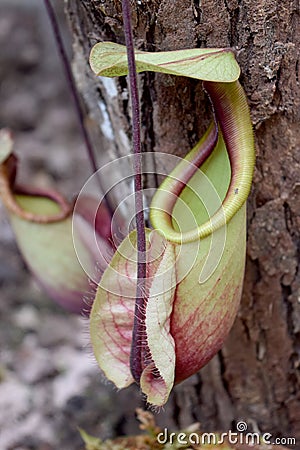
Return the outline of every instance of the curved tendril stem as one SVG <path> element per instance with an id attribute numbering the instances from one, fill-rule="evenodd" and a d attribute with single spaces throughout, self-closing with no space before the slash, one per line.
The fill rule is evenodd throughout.
<path id="1" fill-rule="evenodd" d="M 237 81 L 230 83 L 220 83 L 204 82 L 203 84 L 213 103 L 229 156 L 232 174 L 230 184 L 223 205 L 224 210 L 227 223 L 245 202 L 250 192 L 255 163 L 255 152 L 253 131 L 247 99 L 241 84 Z"/>
<path id="2" fill-rule="evenodd" d="M 229 221 L 245 202 L 250 191 L 255 161 L 254 141 L 251 121 L 246 97 L 240 83 L 238 81 L 229 83 L 204 82 L 204 87 L 211 99 L 228 152 L 231 166 L 231 181 L 225 198 L 222 205 L 208 221 L 192 230 L 187 232 L 181 233 L 175 230 L 172 223 L 171 215 L 176 199 L 174 195 L 178 196 L 187 182 L 195 172 L 186 161 L 193 162 L 190 155 L 198 152 L 202 153 L 208 146 L 211 152 L 215 144 L 210 126 L 201 140 L 164 182 L 155 195 L 152 201 L 150 215 L 153 227 L 162 231 L 166 239 L 175 243 L 185 243 L 206 237 Z M 185 163 L 187 167 L 184 177 L 184 186 L 180 172 Z M 199 157 L 198 168 L 204 162 Z"/>

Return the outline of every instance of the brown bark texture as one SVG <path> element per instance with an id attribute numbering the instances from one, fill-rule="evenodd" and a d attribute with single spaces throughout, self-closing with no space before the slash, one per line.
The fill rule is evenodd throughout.
<path id="1" fill-rule="evenodd" d="M 198 420 L 204 430 L 229 429 L 238 420 L 245 420 L 249 426 L 279 436 L 294 436 L 300 439 L 300 277 L 299 269 L 300 191 L 300 160 L 299 47 L 300 40 L 299 17 L 299 4 L 297 0 L 133 0 L 132 12 L 135 46 L 141 50 L 160 51 L 199 47 L 232 47 L 242 71 L 240 80 L 248 97 L 256 140 L 257 161 L 252 192 L 248 202 L 248 239 L 247 264 L 242 302 L 235 324 L 222 350 L 201 372 L 177 387 L 159 420 L 171 426 L 185 426 Z M 92 74 L 87 62 L 90 49 L 97 41 L 108 40 L 124 43 L 120 0 L 67 0 L 66 7 L 73 36 L 74 50 L 74 72 L 88 112 L 91 128 L 97 148 L 97 154 L 101 163 L 130 152 L 130 112 L 126 77 L 116 79 L 111 85 Z M 167 152 L 183 156 L 202 134 L 211 116 L 209 104 L 199 81 L 159 74 L 146 73 L 139 76 L 141 105 L 143 150 Z M 104 126 L 108 120 L 110 125 L 110 134 Z M 132 408 L 137 397 L 131 396 Z"/>

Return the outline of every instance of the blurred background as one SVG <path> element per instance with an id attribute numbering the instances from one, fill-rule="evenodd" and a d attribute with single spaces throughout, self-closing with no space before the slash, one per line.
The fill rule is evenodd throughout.
<path id="1" fill-rule="evenodd" d="M 155 416 L 161 426 L 180 427 L 199 421 L 205 430 L 228 429 L 235 419 L 241 418 L 276 436 L 293 436 L 299 433 L 299 220 L 299 188 L 298 141 L 299 121 L 298 32 L 299 4 L 292 1 L 190 2 L 176 1 L 187 5 L 180 12 L 174 3 L 149 1 L 139 3 L 137 39 L 145 40 L 154 16 L 157 23 L 152 38 L 157 48 L 177 48 L 190 45 L 229 46 L 240 48 L 239 59 L 244 76 L 242 80 L 249 99 L 256 131 L 258 162 L 253 192 L 249 205 L 249 223 L 248 262 L 243 301 L 234 327 L 222 351 L 198 374 L 176 387 L 162 414 Z M 5 211 L 0 205 L 0 450 L 75 450 L 84 448 L 77 427 L 102 438 L 138 432 L 134 409 L 144 404 L 136 386 L 119 393 L 104 382 L 90 350 L 87 321 L 64 311 L 41 292 L 26 268 L 19 254 Z M 70 199 L 76 194 L 90 174 L 90 168 L 52 33 L 42 0 L 0 0 L 0 125 L 12 130 L 20 163 L 19 180 L 30 185 L 54 187 Z M 143 129 L 147 149 L 185 150 L 203 118 L 203 113 L 193 114 L 190 109 L 200 108 L 203 97 L 198 91 L 195 104 L 193 82 L 182 80 L 167 84 L 149 74 L 150 85 L 144 84 L 144 118 L 150 121 L 150 133 Z M 89 5 L 96 13 L 103 1 L 68 0 L 69 16 L 78 30 L 80 55 L 87 55 L 90 42 L 113 31 L 120 33 L 118 22 L 112 19 L 105 31 L 100 20 L 94 35 L 95 16 L 88 11 Z M 128 106 L 109 104 L 115 129 L 128 130 L 128 116 L 123 120 Z M 63 11 L 63 0 L 53 0 L 70 58 L 72 54 L 70 38 Z M 92 93 L 89 109 L 97 113 L 95 123 L 101 127 L 98 85 L 92 80 L 85 90 Z M 117 146 L 127 155 L 128 148 L 120 138 Z M 178 16 L 184 18 L 184 27 L 178 27 Z M 123 84 L 119 86 L 124 94 L 127 86 Z M 120 104 L 129 102 L 126 95 Z M 114 7 L 108 17 L 116 15 Z M 119 2 L 106 2 L 117 7 Z M 82 69 L 78 58 L 77 71 Z M 121 107 L 123 117 L 117 117 Z"/>
<path id="2" fill-rule="evenodd" d="M 48 450 L 53 449 L 73 450 L 84 448 L 77 427 L 81 427 L 89 433 L 106 438 L 114 434 L 131 433 L 138 429 L 133 413 L 135 400 L 139 405 L 137 389 L 119 394 L 103 382 L 97 366 L 88 347 L 88 323 L 84 319 L 65 312 L 48 299 L 40 290 L 27 270 L 19 254 L 4 208 L 0 205 L 0 428 L 0 450 L 16 449 L 20 450 L 31 449 Z M 0 116 L 1 128 L 11 128 L 15 143 L 15 151 L 19 159 L 19 180 L 31 185 L 52 186 L 71 199 L 76 194 L 90 174 L 90 167 L 82 141 L 73 107 L 48 19 L 42 0 L 0 0 L 0 95 L 1 101 Z M 66 45 L 71 58 L 71 46 L 61 0 L 53 2 L 58 14 Z M 132 400 L 128 405 L 128 394 Z"/>

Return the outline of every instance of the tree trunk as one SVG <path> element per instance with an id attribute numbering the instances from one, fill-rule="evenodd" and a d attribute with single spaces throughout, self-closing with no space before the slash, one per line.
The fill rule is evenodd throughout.
<path id="1" fill-rule="evenodd" d="M 171 426 L 185 426 L 198 420 L 204 430 L 230 429 L 237 420 L 245 420 L 248 425 L 277 436 L 292 436 L 300 438 L 300 348 L 300 286 L 299 261 L 300 200 L 299 113 L 299 6 L 297 0 L 166 0 L 131 1 L 135 44 L 137 48 L 150 51 L 160 51 L 199 47 L 233 47 L 242 72 L 240 79 L 248 97 L 256 138 L 257 161 L 253 188 L 248 203 L 248 241 L 247 264 L 243 296 L 237 319 L 225 345 L 216 357 L 199 373 L 177 387 L 159 420 Z M 120 0 L 67 0 L 67 6 L 74 42 L 74 73 L 87 108 L 100 162 L 130 153 L 130 112 L 126 77 L 109 82 L 95 78 L 88 65 L 89 50 L 97 41 L 108 40 L 124 43 Z M 182 156 L 188 151 L 202 134 L 210 118 L 209 104 L 198 81 L 160 74 L 147 73 L 140 75 L 143 150 L 166 152 Z M 126 432 L 126 426 L 120 430 Z"/>

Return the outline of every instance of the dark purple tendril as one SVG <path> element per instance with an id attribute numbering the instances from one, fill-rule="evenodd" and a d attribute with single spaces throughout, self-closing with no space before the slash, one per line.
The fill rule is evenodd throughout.
<path id="1" fill-rule="evenodd" d="M 84 115 L 80 99 L 68 57 L 65 48 L 54 9 L 50 0 L 44 0 L 45 7 L 51 24 L 58 51 L 60 55 L 66 78 L 69 89 L 73 99 L 75 108 L 77 115 L 80 128 L 85 145 L 87 153 L 91 166 L 93 173 L 96 173 L 98 169 L 96 161 L 94 154 L 93 147 L 86 128 L 85 124 Z M 101 192 L 105 192 L 104 191 L 100 178 L 101 177 L 97 177 L 97 179 Z M 109 204 L 107 204 L 107 205 L 110 210 Z"/>
<path id="2" fill-rule="evenodd" d="M 137 264 L 137 282 L 135 312 L 130 362 L 132 374 L 136 382 L 139 382 L 142 369 L 142 362 L 141 347 L 139 343 L 143 338 L 143 332 L 144 316 L 146 297 L 145 291 L 146 271 L 146 241 L 143 200 L 142 183 L 142 161 L 140 131 L 140 115 L 136 68 L 134 50 L 131 20 L 131 13 L 129 0 L 122 0 L 123 22 L 127 52 L 132 111 L 132 128 L 133 144 L 135 183 L 135 203 L 136 217 L 137 239 L 137 249 L 138 253 Z"/>

